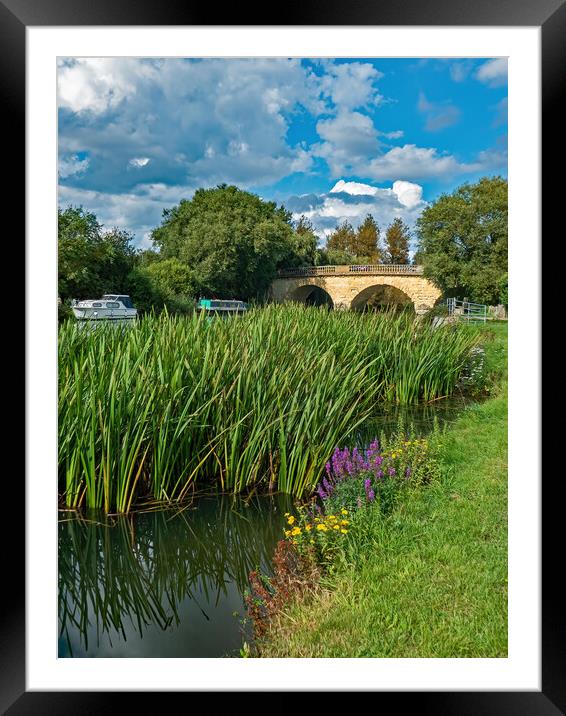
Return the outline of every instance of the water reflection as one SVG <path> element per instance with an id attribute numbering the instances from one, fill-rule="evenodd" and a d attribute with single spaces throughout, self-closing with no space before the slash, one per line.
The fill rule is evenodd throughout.
<path id="1" fill-rule="evenodd" d="M 257 498 L 247 502 L 230 498 L 201 499 L 195 507 L 176 512 L 138 513 L 126 518 L 98 517 L 92 521 L 73 519 L 61 521 L 59 527 L 59 657 L 218 657 L 236 653 L 243 641 L 242 625 L 235 613 L 244 616 L 243 597 L 249 571 L 259 566 L 266 571 L 277 541 L 281 537 L 285 511 L 291 510 L 291 501 L 285 495 L 272 498 Z"/>
<path id="2" fill-rule="evenodd" d="M 479 402 L 477 398 L 471 398 L 463 396 L 453 396 L 453 397 L 417 405 L 402 406 L 393 404 L 380 406 L 373 417 L 362 425 L 354 441 L 361 445 L 366 445 L 375 437 L 388 437 L 396 432 L 400 418 L 406 429 L 421 437 L 425 436 L 433 430 L 436 422 L 440 427 L 457 419 L 466 408 Z"/>

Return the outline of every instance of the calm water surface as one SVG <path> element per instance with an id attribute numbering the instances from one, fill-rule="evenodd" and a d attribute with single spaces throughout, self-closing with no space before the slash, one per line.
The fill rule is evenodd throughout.
<path id="1" fill-rule="evenodd" d="M 271 558 L 284 526 L 284 513 L 292 510 L 292 500 L 285 495 L 244 500 L 228 497 L 202 498 L 185 509 L 175 511 L 139 512 L 127 517 L 107 517 L 93 514 L 81 520 L 62 512 L 59 527 L 59 657 L 212 657 L 237 656 L 244 640 L 250 641 L 249 626 L 242 622 L 244 615 L 243 597 L 249 572 L 257 567 L 269 572 Z M 394 408 L 383 410 L 359 432 L 358 441 L 362 444 L 395 430 L 400 414 L 421 436 L 430 431 L 436 418 L 441 424 L 454 420 L 471 401 L 453 398 L 417 408 Z"/>
<path id="2" fill-rule="evenodd" d="M 282 537 L 285 511 L 291 510 L 291 500 L 285 496 L 255 498 L 247 502 L 228 497 L 204 498 L 184 511 L 162 511 L 117 518 L 93 516 L 83 520 L 62 518 L 59 525 L 59 657 L 218 657 L 236 655 L 244 640 L 244 609 L 243 596 L 249 572 L 258 566 L 267 571 L 277 541 Z"/>

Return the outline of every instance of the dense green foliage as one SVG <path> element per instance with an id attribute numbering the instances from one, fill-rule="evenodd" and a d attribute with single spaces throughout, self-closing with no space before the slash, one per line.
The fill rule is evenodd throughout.
<path id="1" fill-rule="evenodd" d="M 507 657 L 507 403 L 506 388 L 507 324 L 495 324 L 488 327 L 467 326 L 469 332 L 482 337 L 495 396 L 487 402 L 469 407 L 455 423 L 431 440 L 430 451 L 438 457 L 439 476 L 423 488 L 411 489 L 408 484 L 391 511 L 383 511 L 378 501 L 348 512 L 347 532 L 323 588 L 287 603 L 256 646 L 263 658 L 344 658 L 363 657 L 404 658 Z M 339 515 L 342 494 L 337 490 L 328 507 Z"/>
<path id="2" fill-rule="evenodd" d="M 132 236 L 115 228 L 104 233 L 95 215 L 86 211 L 81 207 L 69 207 L 65 210 L 59 209 L 58 214 L 58 295 L 64 301 L 73 298 L 96 298 L 107 292 L 125 292 L 128 287 L 128 276 L 134 265 L 135 250 L 131 244 Z"/>
<path id="3" fill-rule="evenodd" d="M 500 177 L 482 179 L 475 184 L 465 184 L 449 195 L 443 195 L 423 212 L 417 223 L 419 238 L 418 261 L 424 265 L 425 275 L 435 281 L 447 295 L 487 304 L 498 304 L 506 299 L 506 282 L 508 239 L 507 181 Z"/>
<path id="4" fill-rule="evenodd" d="M 234 186 L 221 185 L 213 189 L 198 189 L 191 200 L 183 200 L 176 207 L 164 211 L 162 224 L 152 232 L 153 240 L 164 259 L 176 258 L 189 268 L 192 285 L 197 294 L 222 298 L 236 298 L 244 300 L 264 297 L 279 265 L 297 262 L 302 257 L 307 261 L 312 241 L 306 230 L 297 236 L 293 229 L 290 212 L 272 202 L 265 202 L 259 196 L 240 190 Z"/>
<path id="5" fill-rule="evenodd" d="M 67 504 L 127 511 L 137 498 L 150 495 L 157 500 L 182 499 L 192 487 L 212 485 L 236 493 L 254 486 L 297 494 L 312 490 L 336 444 L 342 443 L 372 414 L 378 399 L 408 403 L 452 393 L 477 338 L 459 326 L 433 329 L 425 323 L 385 314 L 360 315 L 289 305 L 250 310 L 245 316 L 208 321 L 205 316 L 144 318 L 133 326 L 63 324 L 59 334 L 59 444 L 60 490 Z"/>
<path id="6" fill-rule="evenodd" d="M 60 299 L 59 314 L 61 321 L 72 315 L 69 305 L 70 299 L 98 298 L 105 293 L 123 293 L 131 296 L 137 308 L 141 311 L 161 310 L 164 306 L 171 312 L 188 312 L 193 309 L 195 288 L 187 265 L 174 258 L 165 260 L 155 251 L 136 251 L 132 243 L 133 237 L 128 233 L 115 228 L 105 232 L 94 214 L 86 211 L 81 207 L 70 207 L 59 209 L 58 223 L 59 269 L 58 294 Z"/>

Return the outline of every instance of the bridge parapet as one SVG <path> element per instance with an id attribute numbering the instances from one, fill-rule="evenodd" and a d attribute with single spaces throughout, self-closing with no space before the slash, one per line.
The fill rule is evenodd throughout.
<path id="1" fill-rule="evenodd" d="M 419 265 L 389 264 L 375 264 L 373 265 L 331 265 L 299 267 L 282 269 L 278 270 L 278 278 L 288 278 L 318 276 L 332 276 L 357 275 L 361 274 L 368 275 L 423 275 L 423 267 Z"/>

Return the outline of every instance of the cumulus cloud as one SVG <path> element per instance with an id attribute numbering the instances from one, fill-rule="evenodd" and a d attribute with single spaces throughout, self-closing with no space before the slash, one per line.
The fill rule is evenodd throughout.
<path id="1" fill-rule="evenodd" d="M 423 189 L 420 185 L 406 181 L 398 180 L 393 183 L 392 189 L 401 204 L 409 209 L 412 209 L 418 206 L 422 206 L 422 199 Z"/>
<path id="2" fill-rule="evenodd" d="M 150 161 L 151 160 L 147 157 L 141 157 L 137 158 L 133 158 L 128 162 L 129 166 L 133 167 L 134 168 L 141 168 L 147 165 Z"/>
<path id="3" fill-rule="evenodd" d="M 65 178 L 84 174 L 88 168 L 90 161 L 88 157 L 81 158 L 76 154 L 73 155 L 60 157 L 58 164 L 58 173 L 60 178 Z"/>
<path id="4" fill-rule="evenodd" d="M 99 114 L 117 106 L 126 98 L 134 94 L 141 80 L 155 78 L 155 69 L 151 62 L 126 58 L 91 58 L 87 60 L 71 59 L 59 63 L 58 72 L 58 103 L 60 107 L 65 107 L 74 112 L 87 112 Z"/>
<path id="5" fill-rule="evenodd" d="M 321 87 L 323 95 L 329 99 L 331 103 L 341 110 L 350 110 L 358 108 L 365 108 L 378 105 L 383 101 L 383 97 L 377 89 L 376 82 L 383 77 L 383 73 L 377 70 L 373 64 L 361 62 L 337 63 L 331 60 L 324 60 L 320 63 L 326 72 L 321 78 Z"/>
<path id="6" fill-rule="evenodd" d="M 370 156 L 374 155 L 380 147 L 376 129 L 372 121 L 367 115 L 354 111 L 340 112 L 336 117 L 321 120 L 317 123 L 316 128 L 319 135 L 324 141 L 312 147 L 312 154 L 325 159 L 331 171 L 333 176 L 352 173 L 356 166 Z"/>
<path id="7" fill-rule="evenodd" d="M 163 210 L 177 205 L 181 199 L 191 199 L 196 188 L 188 186 L 169 187 L 163 184 L 139 184 L 131 192 L 117 193 L 107 192 L 60 185 L 58 189 L 58 204 L 63 208 L 70 206 L 82 206 L 95 214 L 106 231 L 114 227 L 129 231 L 135 230 L 134 242 L 138 247 L 147 248 L 151 245 L 149 238 L 151 230 L 161 223 Z"/>
<path id="8" fill-rule="evenodd" d="M 319 78 L 297 59 L 262 59 L 150 60 L 111 58 L 68 60 L 58 67 L 61 148 L 68 155 L 88 146 L 90 158 L 89 175 L 90 188 L 103 191 L 110 185 L 120 191 L 130 191 L 136 182 L 133 173 L 123 169 L 143 167 L 149 182 L 179 184 L 232 182 L 241 184 L 274 182 L 294 171 L 306 171 L 313 161 L 301 145 L 289 146 L 287 132 L 293 116 L 308 112 L 317 115 L 326 109 Z M 343 93 L 336 89 L 337 97 L 342 100 Z"/>
<path id="9" fill-rule="evenodd" d="M 508 67 L 508 63 L 507 58 L 497 58 L 486 61 L 479 67 L 475 75 L 478 80 L 487 84 L 492 87 L 496 87 L 504 85 L 507 81 Z"/>
<path id="10" fill-rule="evenodd" d="M 383 231 L 396 218 L 400 216 L 411 228 L 427 203 L 422 197 L 423 190 L 420 185 L 404 181 L 395 181 L 390 188 L 383 188 L 364 183 L 339 180 L 327 193 L 306 195 L 289 197 L 285 204 L 296 220 L 303 214 L 311 221 L 318 235 L 323 238 L 331 233 L 341 221 L 347 220 L 355 227 L 359 226 L 368 214 L 372 214 Z"/>
<path id="11" fill-rule="evenodd" d="M 160 222 L 162 210 L 190 197 L 197 187 L 211 187 L 221 183 L 233 183 L 244 189 L 267 188 L 294 174 L 304 174 L 303 186 L 309 186 L 309 175 L 325 176 L 334 186 L 326 193 L 289 197 L 288 208 L 295 213 L 311 212 L 321 232 L 331 230 L 342 217 L 356 222 L 366 214 L 380 211 L 385 223 L 399 214 L 407 221 L 423 207 L 422 188 L 415 181 L 456 176 L 504 165 L 506 156 L 502 148 L 487 150 L 468 162 L 434 147 L 422 147 L 408 143 L 395 147 L 404 130 L 381 131 L 378 116 L 385 101 L 378 88 L 382 74 L 371 62 L 359 61 L 245 58 L 165 59 L 108 58 L 88 59 L 64 58 L 58 62 L 60 200 L 63 205 L 73 200 L 96 212 L 103 223 L 135 231 L 139 241 Z M 460 111 L 448 102 L 432 102 L 423 94 L 419 103 L 429 131 L 437 131 L 457 121 Z M 488 60 L 477 69 L 478 80 L 495 83 L 502 74 L 501 60 Z M 389 189 L 373 186 L 371 182 L 388 182 Z"/>
<path id="12" fill-rule="evenodd" d="M 350 182 L 341 179 L 331 188 L 329 193 L 346 193 L 352 195 L 374 195 L 378 193 L 378 188 L 364 183 L 350 181 Z"/>
<path id="13" fill-rule="evenodd" d="M 422 148 L 412 144 L 406 144 L 401 147 L 394 147 L 381 156 L 375 158 L 368 163 L 366 174 L 373 179 L 386 180 L 393 176 L 401 176 L 407 179 L 438 177 L 448 174 L 453 174 L 463 170 L 453 155 L 441 155 L 436 148 Z"/>

